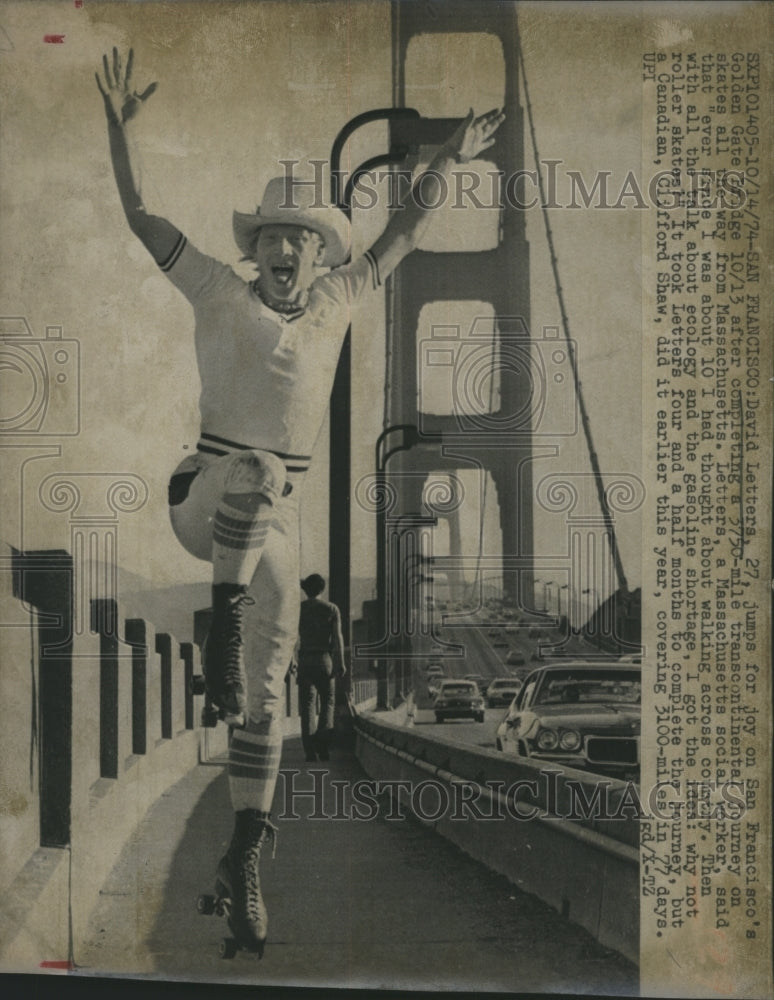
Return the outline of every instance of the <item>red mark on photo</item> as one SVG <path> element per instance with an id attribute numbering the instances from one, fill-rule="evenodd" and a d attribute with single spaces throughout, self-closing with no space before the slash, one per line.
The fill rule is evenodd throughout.
<path id="1" fill-rule="evenodd" d="M 63 34 L 46 34 L 43 38 L 44 43 L 57 44 L 63 44 L 65 37 Z"/>
<path id="2" fill-rule="evenodd" d="M 83 0 L 74 0 L 74 6 L 77 8 L 82 8 L 83 4 Z"/>
<path id="3" fill-rule="evenodd" d="M 49 960 L 40 962 L 39 967 L 45 969 L 68 971 L 74 971 L 75 967 L 73 962 L 69 960 Z"/>

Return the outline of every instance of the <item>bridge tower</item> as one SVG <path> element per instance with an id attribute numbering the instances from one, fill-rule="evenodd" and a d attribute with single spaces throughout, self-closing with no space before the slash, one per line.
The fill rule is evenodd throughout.
<path id="1" fill-rule="evenodd" d="M 472 105 L 478 115 L 496 106 L 504 106 L 507 116 L 491 149 L 459 169 L 421 247 L 404 260 L 390 280 L 387 292 L 387 328 L 386 415 L 380 473 L 396 499 L 388 520 L 399 529 L 400 519 L 423 513 L 448 519 L 448 553 L 433 552 L 434 571 L 442 570 L 445 553 L 450 558 L 449 594 L 459 594 L 459 548 L 478 548 L 482 508 L 497 505 L 503 565 L 498 585 L 505 597 L 527 609 L 533 609 L 533 423 L 550 375 L 529 331 L 529 250 L 520 173 L 524 168 L 524 121 L 519 96 L 516 4 L 478 4 L 463 0 L 407 4 L 398 0 L 393 5 L 394 106 L 417 108 L 421 117 L 390 122 L 391 149 L 408 148 L 410 165 L 424 166 Z M 391 563 L 388 523 L 379 540 L 382 603 L 396 574 L 405 578 L 404 568 Z M 434 480 L 458 495 L 444 506 L 427 502 Z"/>

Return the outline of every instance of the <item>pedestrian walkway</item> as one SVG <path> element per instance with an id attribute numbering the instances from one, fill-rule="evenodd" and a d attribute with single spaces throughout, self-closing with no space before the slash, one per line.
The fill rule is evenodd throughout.
<path id="1" fill-rule="evenodd" d="M 335 780 L 348 784 L 364 777 L 354 756 L 339 751 L 329 764 L 305 764 L 299 738 L 287 739 L 274 811 L 279 829 L 275 860 L 268 849 L 261 865 L 264 893 L 271 920 L 264 960 L 240 953 L 233 961 L 219 959 L 218 944 L 227 931 L 225 920 L 197 915 L 198 894 L 211 891 L 215 867 L 229 840 L 233 823 L 223 762 L 200 765 L 152 806 L 114 867 L 85 935 L 75 930 L 75 961 L 81 974 L 303 986 L 369 987 L 385 989 L 634 994 L 637 985 L 636 968 L 535 898 L 523 893 L 412 820 L 380 817 L 368 822 L 331 817 L 350 813 L 337 802 Z M 325 781 L 327 818 L 313 819 L 313 798 L 287 794 L 313 788 L 313 781 Z M 315 779 L 309 769 L 327 772 Z"/>

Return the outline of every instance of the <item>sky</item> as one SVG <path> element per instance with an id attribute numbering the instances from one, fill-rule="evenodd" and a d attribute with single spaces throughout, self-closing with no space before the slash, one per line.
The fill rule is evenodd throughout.
<path id="1" fill-rule="evenodd" d="M 104 477 L 128 477 L 136 498 L 117 514 L 119 563 L 160 586 L 208 579 L 208 567 L 185 554 L 170 532 L 165 503 L 167 476 L 196 442 L 198 380 L 193 353 L 193 322 L 188 305 L 160 273 L 125 225 L 110 169 L 102 105 L 93 76 L 105 51 L 134 47 L 136 84 L 159 83 L 137 126 L 148 207 L 170 218 L 200 249 L 239 268 L 230 222 L 232 210 L 253 211 L 280 158 L 326 158 L 340 126 L 359 112 L 392 103 L 389 3 L 93 3 L 70 3 L 0 3 L 0 80 L 4 109 L 0 133 L 0 301 L 6 329 L 18 330 L 22 316 L 49 363 L 54 349 L 46 340 L 46 327 L 60 327 L 69 347 L 64 395 L 53 394 L 45 423 L 33 433 L 4 437 L 4 531 L 5 542 L 39 548 L 67 546 L 74 517 L 85 515 L 85 500 L 73 515 L 41 490 L 51 475 L 70 476 L 99 494 L 87 516 L 117 516 L 104 502 Z M 598 170 L 610 170 L 614 183 L 641 166 L 641 53 L 649 34 L 690 30 L 665 15 L 641 32 L 633 4 L 528 4 L 521 6 L 521 33 L 540 154 L 591 181 Z M 549 212 L 566 304 L 600 464 L 606 473 L 637 474 L 641 464 L 640 385 L 640 220 L 636 210 L 605 211 L 592 208 Z M 381 429 L 384 352 L 383 300 L 375 294 L 353 318 L 353 479 L 371 472 L 374 440 Z M 440 49 L 422 60 L 412 98 L 422 112 L 440 106 L 461 114 L 473 80 L 484 102 L 499 84 L 485 52 Z M 327 565 L 327 443 L 324 430 L 304 494 L 302 556 L 304 573 Z M 540 211 L 528 212 L 532 331 L 561 324 Z M 370 576 L 373 564 L 373 521 L 354 510 L 353 576 Z M 634 515 L 620 524 L 620 544 L 631 587 L 640 581 L 640 524 Z M 363 129 L 346 153 L 352 165 L 384 149 L 385 131 L 377 125 Z M 354 252 L 366 249 L 386 221 L 378 210 L 354 217 Z M 576 434 L 557 459 L 558 468 L 589 472 L 584 440 Z M 6 399 L 24 397 L 24 375 L 3 370 Z M 537 549 L 550 550 L 557 525 L 550 518 L 536 525 Z M 496 545 L 494 516 L 490 510 L 485 536 Z"/>

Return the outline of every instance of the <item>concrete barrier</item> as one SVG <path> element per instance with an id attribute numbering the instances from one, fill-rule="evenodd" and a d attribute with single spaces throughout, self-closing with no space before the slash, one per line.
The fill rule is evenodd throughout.
<path id="1" fill-rule="evenodd" d="M 67 551 L 18 552 L 6 546 L 0 552 L 0 619 L 3 665 L 0 675 L 0 698 L 5 709 L 0 745 L 0 887 L 7 904 L 0 909 L 0 962 L 6 971 L 33 971 L 43 962 L 77 962 L 77 947 L 105 880 L 147 808 L 198 763 L 226 764 L 228 727 L 201 728 L 202 699 L 191 694 L 190 678 L 202 670 L 200 647 L 209 628 L 210 611 L 193 612 L 195 642 L 180 642 L 145 619 L 128 616 L 116 600 L 89 600 Z M 285 736 L 300 733 L 297 685 L 287 677 Z M 368 683 L 357 690 L 364 698 L 373 694 Z"/>
<path id="2" fill-rule="evenodd" d="M 75 614 L 76 583 L 72 557 L 65 551 L 18 552 L 6 547 L 0 553 L 0 601 L 3 667 L 0 673 L 0 698 L 6 710 L 0 736 L 0 839 L 0 888 L 6 901 L 0 916 L 0 961 L 6 971 L 33 971 L 43 963 L 77 962 L 77 946 L 102 885 L 125 844 L 151 804 L 200 761 L 200 714 L 186 683 L 192 673 L 201 671 L 198 647 L 177 640 L 142 619 L 126 619 L 120 604 L 110 600 L 87 601 L 87 613 Z M 226 729 L 220 725 L 212 742 L 220 749 L 226 749 Z"/>
<path id="3" fill-rule="evenodd" d="M 356 722 L 356 754 L 371 779 L 407 783 L 398 793 L 406 807 L 420 820 L 491 869 L 503 875 L 520 888 L 537 896 L 590 932 L 602 943 L 637 963 L 639 955 L 639 828 L 630 803 L 632 787 L 612 779 L 604 786 L 581 771 L 545 768 L 492 751 L 474 749 L 424 736 L 399 721 L 385 721 L 381 714 L 360 716 Z M 606 816 L 593 803 L 599 786 L 606 789 Z"/>

